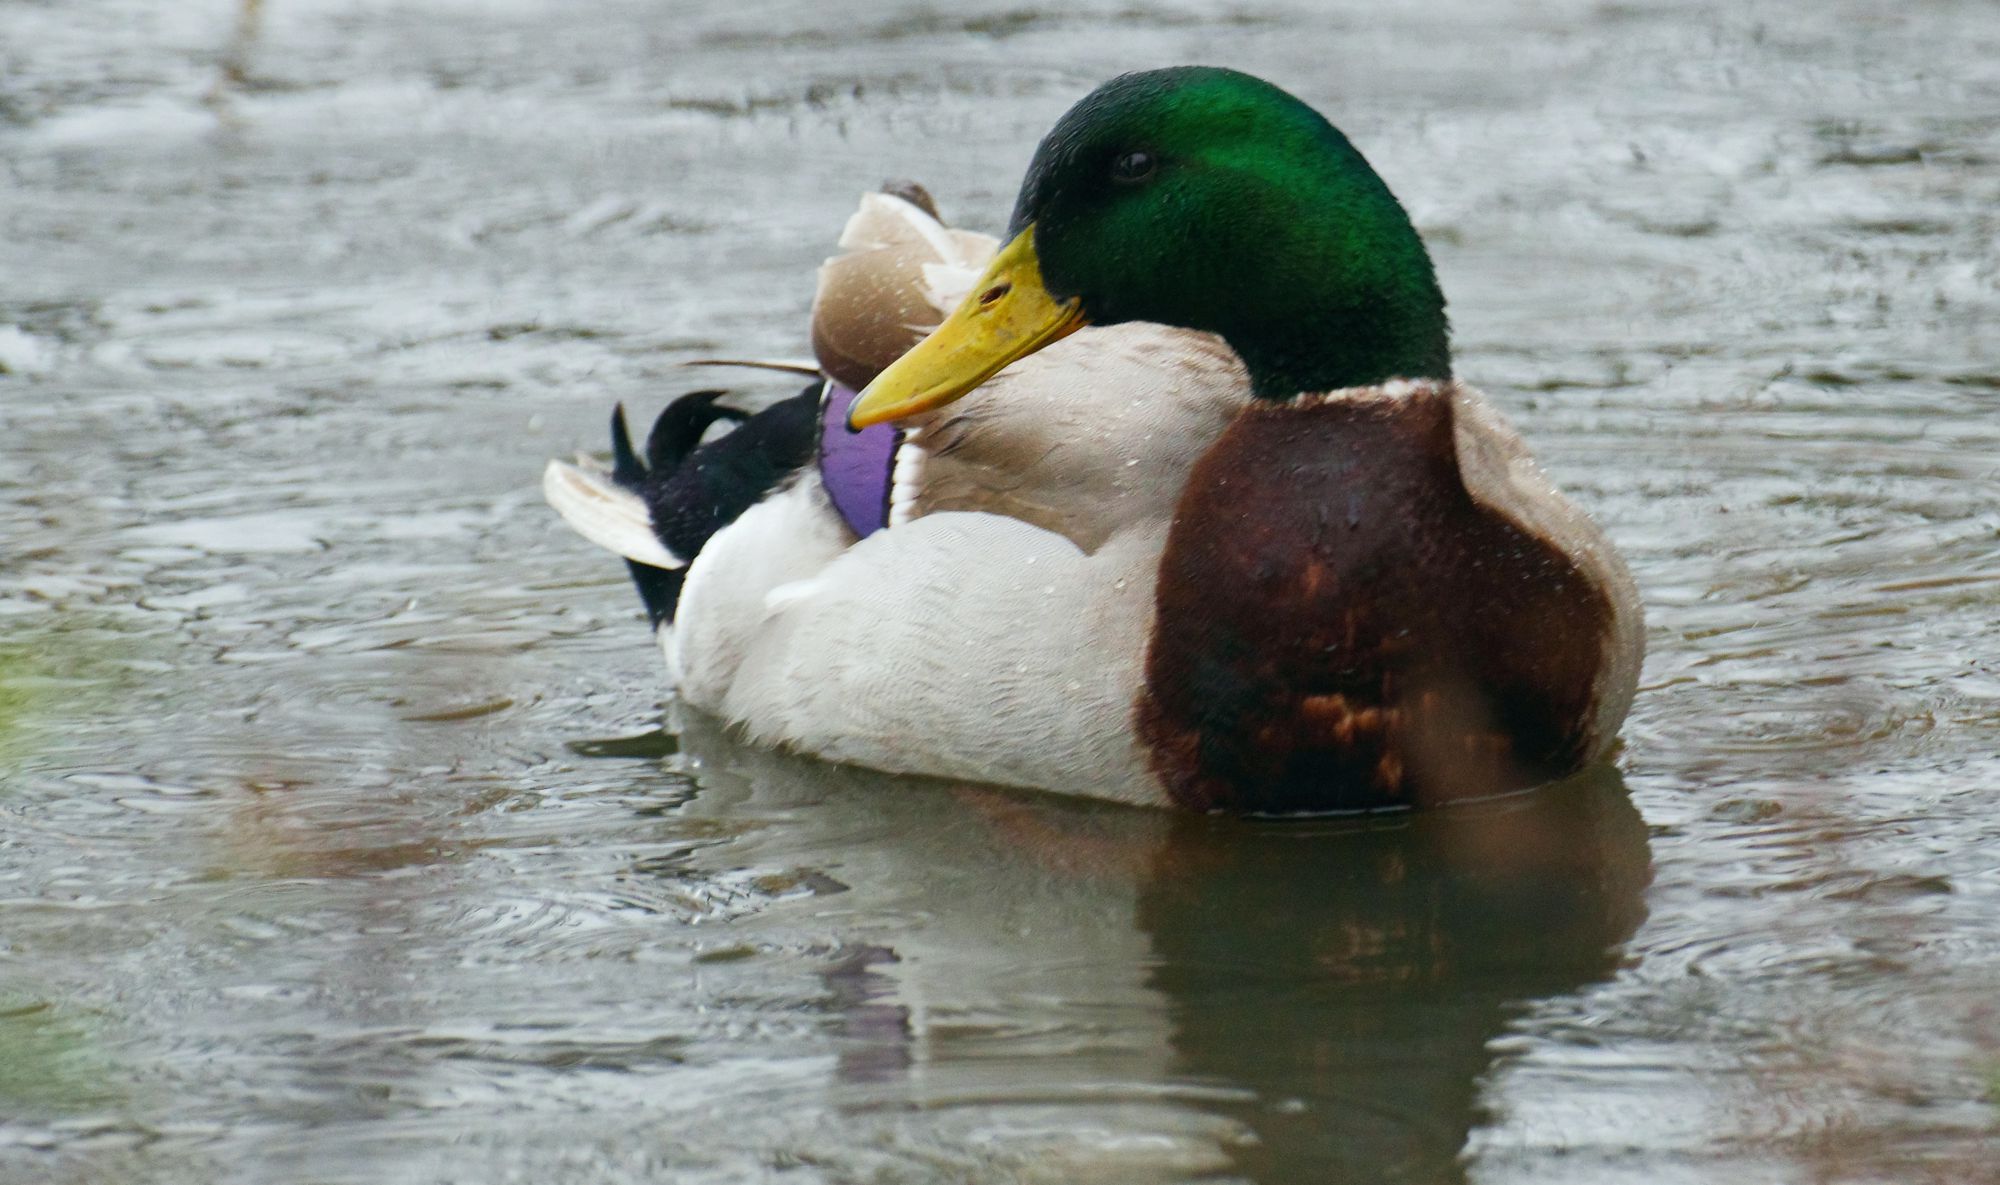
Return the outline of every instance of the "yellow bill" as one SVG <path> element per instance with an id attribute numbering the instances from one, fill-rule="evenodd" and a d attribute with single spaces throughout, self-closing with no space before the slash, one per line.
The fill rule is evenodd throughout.
<path id="1" fill-rule="evenodd" d="M 1030 225 L 998 253 L 964 302 L 934 331 L 879 374 L 850 406 L 847 421 L 850 431 L 900 419 L 949 404 L 979 386 L 1010 363 L 1072 333 L 1087 323 L 1077 299 L 1059 302 L 1048 293 L 1041 276 Z"/>

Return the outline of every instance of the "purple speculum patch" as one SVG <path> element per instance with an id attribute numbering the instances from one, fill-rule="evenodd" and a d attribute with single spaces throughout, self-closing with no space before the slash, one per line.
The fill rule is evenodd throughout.
<path id="1" fill-rule="evenodd" d="M 818 448 L 818 465 L 825 489 L 834 506 L 855 533 L 864 538 L 887 525 L 894 463 L 902 432 L 892 424 L 878 424 L 853 433 L 846 426 L 847 413 L 858 393 L 829 378 L 821 394 Z"/>

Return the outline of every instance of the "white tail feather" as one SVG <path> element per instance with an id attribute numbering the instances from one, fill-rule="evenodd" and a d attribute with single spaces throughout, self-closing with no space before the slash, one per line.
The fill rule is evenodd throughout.
<path id="1" fill-rule="evenodd" d="M 653 533 L 648 508 L 638 495 L 613 483 L 607 475 L 590 473 L 574 465 L 552 459 L 545 470 L 542 489 L 546 500 L 576 532 L 586 539 L 629 560 L 663 569 L 680 569 L 686 562 L 667 549 Z"/>

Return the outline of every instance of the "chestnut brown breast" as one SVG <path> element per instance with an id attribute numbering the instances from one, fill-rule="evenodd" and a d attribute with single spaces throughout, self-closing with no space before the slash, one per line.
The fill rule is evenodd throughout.
<path id="1" fill-rule="evenodd" d="M 1169 795 L 1191 809 L 1273 813 L 1429 804 L 1522 788 L 1572 771 L 1586 750 L 1598 670 L 1604 661 L 1612 610 L 1607 596 L 1564 553 L 1475 501 L 1465 490 L 1456 458 L 1450 390 L 1440 384 L 1399 384 L 1385 393 L 1346 394 L 1247 408 L 1197 464 L 1179 506 L 1161 563 L 1156 621 L 1136 710 L 1136 728 Z"/>

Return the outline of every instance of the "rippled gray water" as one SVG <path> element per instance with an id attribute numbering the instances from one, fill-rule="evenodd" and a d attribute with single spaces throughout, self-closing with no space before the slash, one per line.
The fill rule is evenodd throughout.
<path id="1" fill-rule="evenodd" d="M 1065 5 L 269 0 L 246 21 L 229 1 L 6 0 L 0 28 L 0 1179 L 27 1182 L 777 1181 L 2000 1182 L 2000 9 L 1964 3 L 1073 3 Z M 1243 66 L 1302 92 L 1347 128 L 1413 210 L 1452 294 L 1461 373 L 1491 390 L 1630 556 L 1650 610 L 1651 657 L 1616 775 L 1445 815 L 1283 826 L 1228 824 L 889 779 L 760 754 L 665 720 L 656 654 L 618 566 L 562 530 L 535 490 L 544 457 L 597 446 L 612 401 L 649 416 L 706 353 L 799 354 L 812 272 L 860 189 L 914 174 L 968 225 L 997 227 L 1035 139 L 1074 98 L 1115 71 L 1191 59 Z"/>

